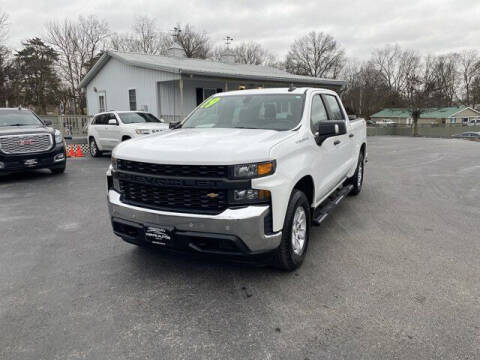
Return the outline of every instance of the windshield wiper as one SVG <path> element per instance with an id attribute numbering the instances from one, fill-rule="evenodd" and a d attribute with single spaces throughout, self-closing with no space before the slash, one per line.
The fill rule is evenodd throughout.
<path id="1" fill-rule="evenodd" d="M 18 124 L 13 124 L 3 125 L 6 126 L 25 126 L 34 125 L 32 124 L 24 124 L 16 123 Z"/>

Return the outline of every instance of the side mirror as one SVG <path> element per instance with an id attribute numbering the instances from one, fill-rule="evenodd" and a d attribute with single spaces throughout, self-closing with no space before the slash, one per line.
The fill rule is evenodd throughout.
<path id="1" fill-rule="evenodd" d="M 323 121 L 318 124 L 318 130 L 315 136 L 316 141 L 318 145 L 321 145 L 327 138 L 346 134 L 346 125 L 345 121 Z"/>
<path id="2" fill-rule="evenodd" d="M 51 126 L 53 123 L 51 120 L 47 119 L 45 121 L 44 119 L 44 124 L 47 126 Z"/>
<path id="3" fill-rule="evenodd" d="M 178 126 L 179 128 L 179 126 L 181 122 L 179 121 L 175 122 L 170 122 L 169 125 L 169 129 L 176 129 Z"/>
<path id="4" fill-rule="evenodd" d="M 115 119 L 109 119 L 108 121 L 108 125 L 118 125 L 118 121 Z"/>
<path id="5" fill-rule="evenodd" d="M 352 121 L 357 119 L 357 116 L 355 115 L 348 115 L 349 120 L 351 120 Z"/>

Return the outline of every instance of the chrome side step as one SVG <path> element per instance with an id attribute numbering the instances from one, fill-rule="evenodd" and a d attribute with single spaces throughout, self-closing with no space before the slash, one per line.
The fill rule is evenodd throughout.
<path id="1" fill-rule="evenodd" d="M 319 226 L 326 218 L 333 209 L 342 201 L 344 197 L 348 195 L 353 188 L 353 185 L 349 184 L 337 190 L 333 193 L 321 204 L 314 210 L 312 222 L 312 226 Z"/>

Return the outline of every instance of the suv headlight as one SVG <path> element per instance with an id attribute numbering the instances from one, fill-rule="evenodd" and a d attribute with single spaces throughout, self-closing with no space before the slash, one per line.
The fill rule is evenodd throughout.
<path id="1" fill-rule="evenodd" d="M 55 142 L 56 144 L 60 144 L 63 140 L 63 138 L 62 134 L 59 130 L 55 129 Z"/>
<path id="2" fill-rule="evenodd" d="M 253 163 L 247 164 L 235 165 L 233 171 L 233 177 L 237 179 L 247 179 L 261 177 L 270 175 L 274 173 L 276 165 L 275 161 L 267 161 L 269 162 Z"/>
<path id="3" fill-rule="evenodd" d="M 271 195 L 270 191 L 266 190 L 248 189 L 244 189 L 240 190 L 234 190 L 233 195 L 233 204 L 246 204 L 265 203 L 271 200 Z"/>
<path id="4" fill-rule="evenodd" d="M 150 134 L 150 130 L 148 129 L 136 129 L 135 132 L 137 135 L 146 135 Z"/>

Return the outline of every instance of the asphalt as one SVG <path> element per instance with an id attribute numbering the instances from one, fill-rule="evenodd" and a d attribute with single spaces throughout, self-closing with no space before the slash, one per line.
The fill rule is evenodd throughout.
<path id="1" fill-rule="evenodd" d="M 45 171 L 0 177 L 0 359 L 340 359 L 479 359 L 480 352 L 480 144 L 461 140 L 391 137 L 370 137 L 368 147 L 369 160 L 363 192 L 358 196 L 346 199 L 320 227 L 314 229 L 308 255 L 303 267 L 293 273 L 282 273 L 270 268 L 249 266 L 168 255 L 126 244 L 112 234 L 105 201 L 105 173 L 109 158 L 71 160 L 65 175 L 51 176 Z"/>

